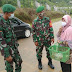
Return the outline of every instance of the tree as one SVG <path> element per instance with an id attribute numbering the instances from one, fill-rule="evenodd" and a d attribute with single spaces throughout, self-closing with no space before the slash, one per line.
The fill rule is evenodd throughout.
<path id="1" fill-rule="evenodd" d="M 50 0 L 49 0 L 50 2 L 52 1 Z"/>
<path id="2" fill-rule="evenodd" d="M 2 0 L 0 0 L 0 8 L 2 5 Z"/>

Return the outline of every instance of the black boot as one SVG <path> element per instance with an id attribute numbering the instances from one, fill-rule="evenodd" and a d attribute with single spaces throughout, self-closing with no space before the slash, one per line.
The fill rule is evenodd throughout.
<path id="1" fill-rule="evenodd" d="M 53 68 L 54 70 L 54 67 L 52 63 L 52 60 L 49 60 L 48 64 L 52 70 Z"/>
<path id="2" fill-rule="evenodd" d="M 41 71 L 42 69 L 42 64 L 41 59 L 38 59 L 38 67 Z"/>

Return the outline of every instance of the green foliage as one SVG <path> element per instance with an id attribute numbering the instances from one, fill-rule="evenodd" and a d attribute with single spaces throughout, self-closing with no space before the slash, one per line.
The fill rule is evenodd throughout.
<path id="1" fill-rule="evenodd" d="M 47 3 L 51 6 L 55 5 L 58 6 L 71 6 L 71 4 L 69 4 L 69 1 L 72 1 L 70 0 L 20 0 L 21 4 L 21 7 L 26 7 L 24 8 L 28 7 L 31 8 L 35 8 L 35 1 L 37 1 L 43 5 L 45 6 L 45 3 Z M 17 0 L 0 0 L 0 6 L 1 6 L 7 3 L 11 4 L 15 6 L 17 6 Z"/>
<path id="2" fill-rule="evenodd" d="M 33 20 L 37 17 L 36 12 L 36 10 L 31 8 L 23 8 L 19 9 L 19 7 L 15 12 L 15 16 L 17 17 L 23 21 L 28 23 L 32 23 Z M 52 19 L 56 19 L 61 17 L 65 14 L 58 12 L 45 10 L 45 15 L 46 17 L 50 17 Z"/>
<path id="3" fill-rule="evenodd" d="M 45 11 L 45 16 L 50 17 L 52 19 L 54 19 L 62 17 L 64 14 L 60 12 L 52 11 Z"/>
<path id="4" fill-rule="evenodd" d="M 32 22 L 36 14 L 35 10 L 34 9 L 26 8 L 19 8 L 21 9 L 17 8 L 17 10 L 15 12 L 15 16 L 22 20 L 22 21 L 30 23 Z"/>
<path id="5" fill-rule="evenodd" d="M 11 4 L 15 6 L 17 6 L 17 0 L 0 0 L 0 7 L 4 5 L 5 4 Z"/>
<path id="6" fill-rule="evenodd" d="M 70 14 L 72 15 L 72 10 L 71 8 Z"/>
<path id="7" fill-rule="evenodd" d="M 0 6 L 2 6 L 2 0 L 0 0 Z"/>

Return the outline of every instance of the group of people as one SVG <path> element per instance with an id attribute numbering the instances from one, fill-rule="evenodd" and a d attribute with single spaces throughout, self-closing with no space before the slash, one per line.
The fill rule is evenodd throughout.
<path id="1" fill-rule="evenodd" d="M 14 12 L 16 9 L 13 5 L 9 4 L 5 4 L 5 6 L 4 4 L 2 8 L 3 14 L 4 15 L 0 17 L 0 48 L 2 56 L 4 56 L 5 63 L 6 67 L 6 71 L 9 72 L 13 72 L 13 62 L 15 62 L 15 72 L 21 72 L 21 69 L 22 59 L 19 53 L 18 48 L 17 48 L 19 44 L 18 45 L 17 40 L 13 30 L 13 26 L 12 28 L 10 18 L 14 17 Z M 32 30 L 33 42 L 35 43 L 36 47 L 36 54 L 38 62 L 38 67 L 41 71 L 43 67 L 42 66 L 42 62 L 41 60 L 42 56 L 42 52 L 44 45 L 47 53 L 48 63 L 48 64 L 52 70 L 53 68 L 54 70 L 54 65 L 52 63 L 52 59 L 50 58 L 50 54 L 48 49 L 51 45 L 51 43 L 54 43 L 54 33 L 52 25 L 52 23 L 49 17 L 45 17 L 44 14 L 45 13 L 44 10 L 44 6 L 41 6 L 36 9 L 37 14 L 37 18 L 32 22 Z M 57 34 L 58 41 L 56 42 L 60 43 L 61 41 L 63 42 L 62 45 L 70 47 L 70 53 L 71 55 L 72 48 L 72 41 L 71 43 L 72 37 L 72 30 L 71 21 L 71 17 L 68 15 L 66 15 L 62 17 L 62 25 L 59 30 Z M 71 56 L 70 56 L 69 60 L 66 63 L 60 62 L 61 64 L 62 72 L 71 72 Z"/>
<path id="2" fill-rule="evenodd" d="M 54 43 L 54 32 L 52 27 L 52 23 L 49 17 L 45 17 L 44 14 L 44 6 L 41 6 L 37 8 L 36 13 L 37 11 L 37 16 L 38 16 L 33 22 L 32 27 L 33 31 L 32 29 L 33 33 L 33 40 L 36 46 L 36 50 L 37 56 L 36 54 L 38 61 L 38 67 L 41 71 L 42 69 L 42 61 L 41 60 L 42 56 L 42 52 L 44 45 L 47 53 L 48 63 L 48 64 L 52 70 L 53 68 L 54 70 L 54 67 L 52 63 L 52 59 L 50 57 L 49 49 L 48 48 L 52 45 L 50 44 Z M 72 26 L 71 17 L 69 15 L 65 15 L 62 17 L 62 21 L 61 26 L 57 34 L 57 40 L 58 38 L 57 42 L 62 44 L 60 45 L 63 46 L 71 48 L 70 49 L 70 57 L 68 61 L 64 63 L 65 62 L 60 62 L 62 70 L 62 72 L 71 72 L 71 67 L 72 57 L 71 53 L 72 55 Z"/>

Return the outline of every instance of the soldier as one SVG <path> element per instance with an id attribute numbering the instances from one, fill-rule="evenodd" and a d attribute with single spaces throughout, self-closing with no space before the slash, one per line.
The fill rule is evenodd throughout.
<path id="1" fill-rule="evenodd" d="M 48 48 L 51 46 L 51 42 L 54 43 L 54 37 L 52 25 L 51 20 L 50 21 L 49 17 L 45 17 L 44 14 L 44 6 L 39 6 L 41 7 L 38 7 L 36 11 L 38 16 L 33 22 L 32 25 L 33 36 L 33 40 L 36 46 L 36 50 L 37 56 L 36 54 L 38 61 L 38 67 L 41 71 L 42 67 L 42 61 L 41 63 L 42 53 L 42 52 L 44 45 L 47 53 L 47 57 L 49 61 L 48 64 L 50 67 L 50 68 L 54 69 L 54 67 L 52 63 L 52 58 L 51 60 Z"/>
<path id="2" fill-rule="evenodd" d="M 0 47 L 2 56 L 4 56 L 5 63 L 6 67 L 6 71 L 9 72 L 13 72 L 13 62 L 15 62 L 15 72 L 21 72 L 21 66 L 22 60 L 20 55 L 18 49 L 17 50 L 18 45 L 15 34 L 14 34 L 12 25 L 11 24 L 10 18 L 14 17 L 14 11 L 17 9 L 15 7 L 9 4 L 4 4 L 6 5 L 3 5 L 2 9 L 4 14 L 2 14 L 4 15 L 0 17 Z"/>

